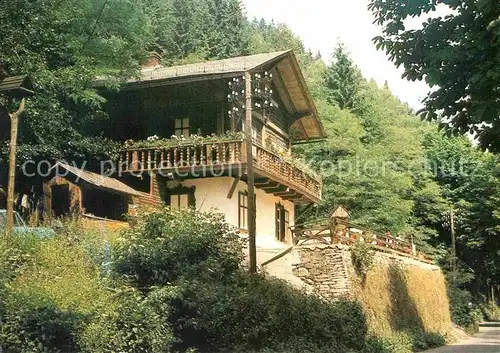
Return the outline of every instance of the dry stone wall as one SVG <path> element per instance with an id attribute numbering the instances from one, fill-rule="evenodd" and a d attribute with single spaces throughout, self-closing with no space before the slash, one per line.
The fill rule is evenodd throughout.
<path id="1" fill-rule="evenodd" d="M 296 287 L 305 289 L 328 300 L 334 300 L 344 297 L 355 299 L 361 303 L 365 311 L 371 330 L 378 334 L 385 335 L 403 330 L 421 330 L 445 333 L 451 328 L 449 306 L 446 290 L 446 281 L 439 267 L 410 258 L 391 253 L 375 252 L 373 262 L 373 267 L 363 275 L 357 274 L 352 263 L 350 247 L 342 244 L 329 245 L 316 244 L 296 247 L 285 256 L 264 267 L 268 274 L 286 280 Z"/>
<path id="2" fill-rule="evenodd" d="M 296 248 L 300 258 L 300 262 L 293 264 L 293 274 L 301 279 L 306 285 L 310 286 L 313 292 L 327 299 L 335 299 L 344 296 L 349 296 L 350 294 L 348 269 L 347 264 L 350 259 L 348 255 L 340 246 L 333 245 L 331 246 L 317 246 Z"/>

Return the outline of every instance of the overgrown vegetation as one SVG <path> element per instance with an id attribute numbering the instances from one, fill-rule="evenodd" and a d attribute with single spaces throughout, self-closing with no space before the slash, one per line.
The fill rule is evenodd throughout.
<path id="1" fill-rule="evenodd" d="M 497 63 L 500 59 L 500 6 L 497 0 L 486 0 L 471 4 L 465 0 L 447 2 L 411 0 L 404 7 L 395 2 L 389 2 L 381 0 L 371 0 L 369 6 L 375 17 L 375 22 L 382 27 L 382 35 L 373 39 L 378 48 L 384 50 L 395 64 L 404 68 L 403 77 L 409 80 L 425 80 L 427 84 L 435 89 L 430 90 L 424 102 L 423 117 L 429 120 L 435 120 L 450 134 L 475 134 L 480 145 L 485 150 L 500 152 L 500 123 L 498 106 L 500 73 Z M 405 20 L 423 15 L 426 19 L 420 28 L 407 28 Z M 441 12 L 437 14 L 438 4 Z"/>
<path id="2" fill-rule="evenodd" d="M 367 322 L 361 305 L 351 300 L 342 300 L 332 303 L 305 293 L 280 280 L 250 275 L 241 265 L 242 243 L 237 233 L 218 214 L 161 209 L 147 211 L 138 219 L 135 227 L 125 231 L 111 244 L 113 264 L 110 272 L 106 271 L 107 258 L 101 256 L 106 242 L 93 233 L 84 231 L 73 223 L 68 225 L 71 232 L 62 232 L 56 239 L 12 238 L 9 244 L 2 243 L 2 281 L 0 301 L 0 319 L 2 323 L 0 346 L 10 352 L 186 352 L 190 351 L 211 352 L 343 352 L 402 353 L 395 348 L 368 335 Z M 74 278 L 66 273 L 68 267 L 78 275 Z M 36 282 L 31 287 L 27 280 Z"/>
<path id="3" fill-rule="evenodd" d="M 373 249 L 369 245 L 362 242 L 357 242 L 351 249 L 351 256 L 354 267 L 357 273 L 362 276 L 366 276 L 367 272 L 373 267 L 374 263 L 374 257 L 375 253 Z"/>
<path id="4" fill-rule="evenodd" d="M 118 144 L 103 137 L 106 122 L 105 101 L 92 84 L 96 76 L 113 77 L 116 90 L 120 81 L 137 73 L 140 65 L 153 49 L 162 51 L 164 64 L 168 65 L 287 49 L 295 49 L 328 136 L 325 142 L 294 149 L 324 176 L 324 199 L 317 209 L 310 211 L 309 217 L 329 215 L 334 206 L 342 203 L 350 210 L 353 222 L 376 230 L 413 239 L 418 249 L 433 254 L 451 276 L 450 259 L 450 209 L 456 212 L 457 253 L 460 270 L 475 274 L 467 281 L 453 284 L 449 289 L 454 320 L 466 326 L 477 321 L 477 305 L 500 279 L 499 249 L 500 245 L 500 163 L 498 156 L 480 151 L 464 138 L 448 138 L 437 132 L 437 125 L 420 121 L 409 107 L 394 96 L 388 86 L 380 87 L 363 77 L 344 46 L 339 43 L 329 64 L 319 55 L 307 51 L 302 41 L 285 25 L 256 20 L 247 21 L 239 0 L 84 0 L 77 3 L 53 0 L 0 0 L 0 77 L 29 73 L 34 81 L 35 96 L 28 102 L 20 138 L 19 161 L 66 158 L 78 162 L 86 161 L 89 169 L 116 153 Z M 166 286 L 173 279 L 164 270 L 178 271 L 180 277 L 188 275 L 170 263 L 162 264 L 162 271 L 142 273 L 136 270 L 141 260 L 151 265 L 174 253 L 144 253 L 130 245 L 134 258 L 122 257 L 119 277 L 115 272 L 110 281 L 126 279 L 140 291 L 135 308 L 116 310 L 108 298 L 128 297 L 127 291 L 110 294 L 102 288 L 120 286 L 116 283 L 102 286 L 99 267 L 103 253 L 97 250 L 88 260 L 87 249 L 102 249 L 95 245 L 82 247 L 86 240 L 66 234 L 64 240 L 39 245 L 41 252 L 25 251 L 14 246 L 7 250 L 16 252 L 9 261 L 21 264 L 7 273 L 5 278 L 15 277 L 16 291 L 44 292 L 62 312 L 76 306 L 86 315 L 94 313 L 103 302 L 111 318 L 109 332 L 120 329 L 124 314 L 157 309 L 142 296 L 157 289 L 149 287 L 152 280 Z M 489 88 L 497 84 L 497 61 L 492 56 L 483 66 L 471 65 L 464 68 L 464 60 L 477 60 L 474 55 L 464 59 L 462 53 L 464 45 L 478 55 L 494 53 L 497 44 L 498 20 L 476 30 L 460 24 L 460 31 L 446 31 L 434 37 L 435 31 L 441 23 L 452 29 L 456 20 L 475 13 L 483 24 L 499 11 L 494 1 L 483 1 L 485 8 L 461 7 L 457 1 L 458 13 L 450 18 L 433 20 L 423 31 L 411 33 L 410 48 L 417 37 L 440 39 L 455 36 L 459 45 L 445 49 L 453 56 L 447 64 L 459 63 L 459 76 L 452 71 L 438 78 L 431 65 L 421 65 L 436 55 L 428 47 L 407 72 L 413 76 L 426 75 L 433 83 L 454 84 L 458 76 L 463 87 L 475 86 L 478 90 L 466 96 L 484 96 L 488 98 L 469 105 L 463 119 L 457 119 L 454 129 L 466 132 L 471 116 L 490 123 L 496 114 L 490 103 L 498 92 Z M 424 0 L 419 6 L 399 8 L 383 21 L 386 50 L 397 50 L 392 40 L 405 33 L 400 21 L 412 11 L 428 11 L 434 7 L 433 2 Z M 495 148 L 496 125 L 480 125 L 482 146 Z M 6 109 L 0 109 L 0 141 L 7 142 L 8 136 Z M 381 16 L 392 9 L 393 3 L 373 0 L 373 7 Z M 0 174 L 5 171 L 7 143 L 2 143 L 0 150 Z M 412 59 L 405 50 L 394 56 L 398 63 L 411 64 Z M 53 275 L 43 269 L 55 263 L 67 271 Z M 439 110 L 437 95 L 426 102 L 428 110 Z M 463 44 L 463 31 L 470 31 L 476 39 Z M 157 247 L 156 240 L 145 237 L 140 245 Z M 146 326 L 136 331 L 155 335 L 154 327 Z M 208 269 L 214 272 L 227 264 L 212 263 Z M 143 336 L 137 342 L 157 342 L 155 338 Z M 90 284 L 79 291 L 72 289 L 85 282 Z M 125 339 L 114 333 L 118 347 Z M 94 294 L 98 299 L 92 304 L 86 300 Z M 37 261 L 38 269 L 29 267 L 30 261 Z M 478 40 L 476 33 L 488 34 Z M 460 98 L 463 89 L 453 93 Z M 444 114 L 452 117 L 454 108 Z M 79 249 L 66 253 L 65 248 Z"/>
<path id="5" fill-rule="evenodd" d="M 377 260 L 376 265 L 372 266 L 364 272 L 360 272 L 356 269 L 356 277 L 352 279 L 354 284 L 354 291 L 353 295 L 361 304 L 366 314 L 371 333 L 377 335 L 368 339 L 365 350 L 369 352 L 389 352 L 404 353 L 425 350 L 445 345 L 445 338 L 450 333 L 451 325 L 446 294 L 446 286 L 444 277 L 442 273 L 420 268 L 416 266 L 401 266 L 396 263 L 388 263 Z M 352 251 L 353 256 L 357 251 Z"/>

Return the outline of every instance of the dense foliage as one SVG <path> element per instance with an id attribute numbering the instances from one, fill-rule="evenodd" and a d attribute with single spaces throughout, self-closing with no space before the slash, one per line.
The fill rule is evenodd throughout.
<path id="1" fill-rule="evenodd" d="M 274 50 L 290 47 L 296 50 L 309 86 L 317 104 L 328 137 L 325 142 L 295 148 L 297 153 L 302 154 L 312 167 L 320 171 L 324 179 L 324 199 L 317 209 L 309 210 L 308 217 L 327 216 L 339 203 L 350 209 L 352 222 L 383 232 L 389 231 L 413 240 L 419 249 L 435 255 L 449 272 L 451 238 L 450 211 L 454 211 L 459 271 L 468 274 L 467 281 L 455 282 L 449 291 L 451 297 L 462 297 L 465 289 L 473 299 L 462 315 L 455 315 L 456 322 L 477 322 L 477 297 L 479 293 L 489 294 L 491 284 L 499 282 L 497 258 L 500 221 L 498 210 L 499 200 L 500 162 L 497 156 L 479 151 L 467 138 L 442 136 L 436 124 L 420 121 L 410 108 L 395 98 L 388 87 L 378 87 L 375 83 L 362 78 L 343 45 L 339 44 L 329 65 L 325 65 L 319 56 L 307 52 L 302 43 L 285 26 L 253 22 L 253 28 L 258 34 L 254 43 L 267 43 L 261 49 Z M 452 303 L 460 312 L 461 300 L 452 299 Z M 450 273 L 449 278 L 455 278 L 459 275 Z M 272 38 L 283 39 L 277 43 Z"/>
<path id="2" fill-rule="evenodd" d="M 106 242 L 102 233 L 85 231 L 72 223 L 55 239 L 19 238 L 14 236 L 9 244 L 2 242 L 0 256 L 1 272 L 0 319 L 1 323 L 0 346 L 10 352 L 190 352 L 196 350 L 202 352 L 360 352 L 367 348 L 367 324 L 362 308 L 358 303 L 348 300 L 331 303 L 296 289 L 282 281 L 249 274 L 241 265 L 242 244 L 233 229 L 217 214 L 201 214 L 191 210 L 180 212 L 167 209 L 145 212 L 133 228 L 112 242 L 113 266 L 108 267 L 109 258 L 103 255 Z M 157 273 L 146 281 L 139 281 L 144 273 Z M 66 272 L 67 266 L 80 276 L 72 276 Z M 374 353 L 397 352 L 392 350 L 369 350 Z M 145 261 L 140 269 L 129 264 Z M 63 297 L 64 285 L 72 287 Z M 55 254 L 43 250 L 54 249 Z"/>
<path id="3" fill-rule="evenodd" d="M 423 116 L 430 120 L 440 120 L 442 127 L 449 131 L 463 134 L 472 133 L 477 137 L 483 149 L 500 152 L 500 65 L 500 3 L 495 0 L 474 1 L 460 0 L 462 1 L 413 0 L 403 3 L 395 1 L 371 0 L 369 8 L 373 11 L 376 21 L 383 29 L 383 35 L 374 39 L 379 48 L 384 49 L 398 67 L 402 65 L 405 71 L 403 76 L 410 80 L 425 80 L 433 89 L 427 97 Z M 408 28 L 407 20 L 422 15 L 430 16 L 419 29 Z M 439 3 L 446 16 L 434 15 Z"/>
<path id="4" fill-rule="evenodd" d="M 103 76 L 114 78 L 116 83 L 137 73 L 141 63 L 147 58 L 152 50 L 165 51 L 164 59 L 166 64 L 239 55 L 249 51 L 245 19 L 238 0 L 210 1 L 167 1 L 145 0 L 131 2 L 124 0 L 87 0 L 75 2 L 48 0 L 29 1 L 25 0 L 6 1 L 2 0 L 0 16 L 0 79 L 12 75 L 29 74 L 34 84 L 35 95 L 30 99 L 24 116 L 18 155 L 19 163 L 29 160 L 52 160 L 64 158 L 80 162 L 87 161 L 89 168 L 114 155 L 117 145 L 103 138 L 97 127 L 105 123 L 107 116 L 104 107 L 105 100 L 92 85 L 96 77 Z M 4 141 L 10 136 L 1 130 L 0 164 L 6 161 L 7 150 Z M 8 118 L 4 111 L 0 109 L 0 126 L 8 127 Z M 15 103 L 7 104 L 10 111 L 16 110 Z"/>
<path id="5" fill-rule="evenodd" d="M 491 285 L 500 283 L 500 265 L 498 261 L 500 222 L 500 161 L 493 155 L 479 151 L 465 138 L 446 138 L 437 132 L 437 124 L 420 121 L 409 107 L 395 98 L 390 89 L 363 78 L 345 48 L 339 43 L 328 65 L 320 55 L 308 52 L 303 43 L 286 25 L 246 20 L 239 0 L 142 0 L 133 2 L 122 0 L 85 0 L 75 3 L 52 0 L 0 0 L 0 77 L 29 73 L 34 81 L 35 96 L 28 101 L 20 141 L 19 160 L 71 158 L 76 161 L 99 161 L 113 154 L 117 145 L 102 138 L 97 126 L 106 125 L 105 101 L 91 85 L 95 77 L 105 75 L 120 80 L 134 74 L 151 50 L 162 51 L 165 65 L 294 48 L 328 136 L 324 142 L 295 148 L 324 178 L 324 200 L 308 217 L 327 216 L 336 205 L 343 204 L 350 210 L 353 222 L 383 232 L 389 231 L 414 240 L 418 248 L 434 254 L 445 264 L 449 263 L 450 229 L 450 209 L 457 213 L 456 229 L 460 270 L 474 275 L 468 281 L 456 284 L 456 288 L 488 293 Z M 383 38 L 379 40 L 405 68 L 409 78 L 419 79 L 425 76 L 430 83 L 440 87 L 427 100 L 427 110 L 433 112 L 442 109 L 453 129 L 466 133 L 474 123 L 487 122 L 476 133 L 483 147 L 494 150 L 500 129 L 498 124 L 498 52 L 497 21 L 487 23 L 491 16 L 498 13 L 498 3 L 486 1 L 468 6 L 465 1 L 454 2 L 457 11 L 445 18 L 430 20 L 421 31 L 405 31 L 401 26 L 405 17 L 432 10 L 435 5 L 424 1 L 414 6 L 399 6 L 396 2 L 373 1 L 372 6 L 385 30 Z M 223 263 L 216 258 L 227 251 L 198 237 L 200 228 L 219 234 L 232 234 L 225 227 L 217 230 L 195 217 L 196 232 L 182 224 L 167 224 L 160 217 L 150 221 L 155 229 L 140 228 L 139 234 L 127 234 L 118 254 L 116 273 L 142 292 L 179 299 L 202 282 L 212 285 L 205 287 L 207 296 L 251 285 L 264 290 L 269 282 L 250 284 L 245 276 L 224 284 L 223 289 L 209 282 L 222 279 L 220 273 L 234 272 L 237 260 L 229 255 Z M 153 316 L 162 312 L 153 298 L 121 293 L 128 299 L 116 305 L 126 305 L 129 309 L 113 307 L 95 323 L 95 335 L 103 324 L 118 348 L 124 341 L 119 332 L 124 322 L 137 328 L 136 344 L 157 344 L 162 347 L 183 344 L 169 339 L 179 332 L 154 320 L 142 327 L 141 310 Z M 64 310 L 70 307 L 61 299 L 68 296 L 53 280 L 49 293 Z M 191 287 L 182 280 L 198 272 L 198 266 L 206 266 L 205 278 L 196 278 Z M 178 281 L 178 292 L 159 291 L 151 286 L 165 286 Z M 191 241 L 185 248 L 170 233 L 178 231 Z M 0 149 L 0 174 L 4 170 L 6 143 Z M 95 273 L 81 272 L 78 281 L 93 279 Z M 204 298 L 195 290 L 192 301 L 201 305 Z M 238 298 L 248 306 L 257 298 Z M 250 332 L 245 344 L 250 345 L 256 332 Z M 6 118 L 5 111 L 0 111 L 0 127 Z M 49 250 L 61 254 L 62 244 Z M 235 310 L 227 295 L 227 310 Z M 443 70 L 436 70 L 436 63 L 444 63 Z M 213 251 L 207 254 L 199 249 L 207 247 Z M 262 315 L 270 315 L 268 309 L 262 307 Z M 65 321 L 63 327 L 72 326 L 71 319 Z M 167 337 L 165 342 L 154 338 L 162 335 Z M 0 130 L 0 140 L 9 137 Z M 168 238 L 171 247 L 162 248 Z M 233 233 L 232 249 L 237 246 Z M 466 25 L 454 29 L 462 20 Z M 466 41 L 470 34 L 477 40 Z M 186 319 L 192 327 L 197 322 Z M 37 288 L 44 287 L 34 279 Z M 277 282 L 275 291 L 282 292 Z M 97 309 L 88 307 L 86 313 Z"/>

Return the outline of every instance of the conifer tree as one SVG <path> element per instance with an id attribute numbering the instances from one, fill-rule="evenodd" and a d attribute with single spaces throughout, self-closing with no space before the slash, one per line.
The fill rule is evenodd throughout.
<path id="1" fill-rule="evenodd" d="M 343 43 L 338 43 L 334 50 L 332 61 L 327 71 L 327 86 L 330 91 L 328 99 L 331 104 L 337 104 L 342 109 L 351 109 L 354 107 L 359 89 L 362 79 L 359 69 L 355 65 L 349 55 Z"/>

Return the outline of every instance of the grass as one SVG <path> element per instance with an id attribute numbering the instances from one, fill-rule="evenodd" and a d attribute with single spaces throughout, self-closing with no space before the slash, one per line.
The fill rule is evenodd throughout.
<path id="1" fill-rule="evenodd" d="M 352 270 L 352 277 L 354 286 L 354 296 L 362 305 L 366 314 L 371 334 L 380 337 L 385 337 L 382 342 L 390 347 L 393 352 L 398 352 L 416 351 L 435 347 L 444 344 L 444 337 L 448 337 L 452 328 L 445 279 L 441 271 L 410 265 L 405 265 L 376 256 L 374 266 L 361 277 Z"/>
<path id="2" fill-rule="evenodd" d="M 100 265 L 106 261 L 106 238 L 116 238 L 115 234 L 109 234 L 103 235 L 100 231 L 84 229 L 78 221 L 72 221 L 65 224 L 64 230 L 56 238 L 41 240 L 37 246 L 37 250 L 34 254 L 33 265 L 24 269 L 22 274 L 15 280 L 12 286 L 15 291 L 27 293 L 44 293 L 56 302 L 59 307 L 65 310 L 75 308 L 84 313 L 94 312 L 110 304 L 110 292 L 106 290 L 107 286 L 100 270 Z"/>

